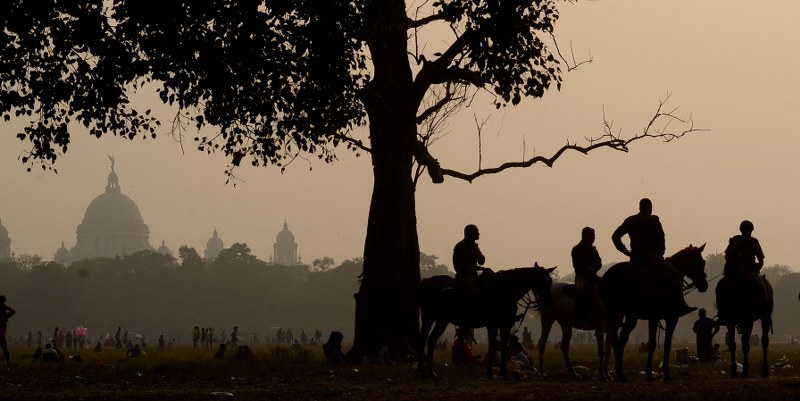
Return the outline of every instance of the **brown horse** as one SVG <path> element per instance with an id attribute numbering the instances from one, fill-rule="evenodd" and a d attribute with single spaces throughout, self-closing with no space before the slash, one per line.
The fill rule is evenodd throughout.
<path id="1" fill-rule="evenodd" d="M 594 330 L 599 358 L 599 377 L 603 380 L 607 379 L 607 369 L 610 344 L 605 340 L 607 328 L 607 317 L 605 309 L 596 294 L 594 295 L 588 313 L 589 321 L 585 322 L 577 320 L 576 300 L 574 295 L 567 295 L 575 290 L 575 284 L 562 281 L 555 281 L 552 286 L 552 293 L 554 301 L 554 308 L 540 311 L 541 333 L 538 344 L 539 358 L 539 370 L 541 375 L 546 376 L 544 368 L 544 354 L 550 332 L 554 323 L 558 322 L 562 332 L 561 349 L 567 368 L 567 375 L 574 377 L 578 377 L 571 360 L 569 353 L 573 327 L 580 330 Z"/>
<path id="2" fill-rule="evenodd" d="M 669 358 L 674 331 L 679 318 L 669 301 L 668 286 L 663 284 L 650 269 L 626 262 L 613 265 L 602 277 L 599 287 L 599 292 L 607 313 L 609 326 L 608 336 L 614 350 L 615 358 L 615 368 L 617 380 L 626 380 L 623 368 L 623 352 L 631 332 L 635 327 L 639 319 L 648 320 L 648 355 L 645 368 L 647 380 L 653 380 L 652 366 L 653 354 L 656 347 L 656 335 L 659 321 L 664 320 L 666 324 L 664 344 L 663 380 L 671 380 L 669 369 Z M 691 245 L 665 260 L 679 272 L 680 278 L 689 277 L 700 292 L 705 292 L 708 287 L 705 271 L 705 261 L 701 255 L 705 245 L 698 248 Z"/>
<path id="3" fill-rule="evenodd" d="M 489 346 L 487 358 L 487 374 L 491 378 L 495 353 L 499 346 L 501 351 L 500 375 L 507 379 L 506 366 L 507 353 L 505 352 L 511 328 L 517 320 L 518 301 L 532 291 L 539 307 L 546 309 L 552 307 L 553 301 L 550 290 L 552 282 L 550 274 L 556 267 L 546 269 L 535 264 L 534 267 L 518 268 L 481 275 L 483 283 L 479 283 L 481 304 L 472 307 L 459 301 L 453 277 L 443 275 L 435 276 L 422 280 L 418 287 L 417 296 L 422 322 L 417 346 L 418 373 L 423 376 L 437 377 L 433 370 L 433 353 L 438 340 L 450 322 L 461 328 L 472 328 L 487 327 Z M 425 355 L 426 340 L 428 348 L 427 361 Z M 496 341 L 499 329 L 500 341 Z M 423 368 L 427 362 L 427 371 Z"/>
<path id="4" fill-rule="evenodd" d="M 769 332 L 772 327 L 772 313 L 774 304 L 772 286 L 766 278 L 762 275 L 763 289 L 759 290 L 754 286 L 761 286 L 756 277 L 748 279 L 734 276 L 725 276 L 718 284 L 716 288 L 716 298 L 718 313 L 718 320 L 721 325 L 727 327 L 726 341 L 730 352 L 731 368 L 731 378 L 737 377 L 736 348 L 735 332 L 737 325 L 741 334 L 743 358 L 741 377 L 749 377 L 749 362 L 750 338 L 755 320 L 760 320 L 762 334 L 760 339 L 763 353 L 761 377 L 768 377 L 769 369 L 767 355 L 769 340 Z"/>

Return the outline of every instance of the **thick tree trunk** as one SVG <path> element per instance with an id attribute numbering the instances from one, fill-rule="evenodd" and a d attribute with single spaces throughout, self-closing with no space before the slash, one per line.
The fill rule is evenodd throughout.
<path id="1" fill-rule="evenodd" d="M 413 150 L 416 139 L 415 113 L 417 108 L 411 94 L 412 76 L 407 54 L 406 20 L 404 1 L 372 1 L 366 13 L 369 46 L 374 68 L 374 78 L 370 84 L 364 101 L 369 117 L 374 183 L 364 250 L 364 264 L 360 289 L 356 297 L 355 336 L 350 355 L 353 360 L 359 359 L 381 343 L 388 342 L 391 357 L 404 357 L 413 351 L 419 327 L 418 310 L 415 299 L 415 290 L 420 278 L 419 265 L 419 248 L 416 225 L 415 190 L 412 179 Z"/>

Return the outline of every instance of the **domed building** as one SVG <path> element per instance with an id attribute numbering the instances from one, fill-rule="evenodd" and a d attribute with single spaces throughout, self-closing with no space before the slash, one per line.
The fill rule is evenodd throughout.
<path id="1" fill-rule="evenodd" d="M 216 227 L 213 232 L 213 236 L 208 240 L 206 248 L 204 252 L 204 256 L 207 261 L 211 261 L 216 258 L 219 254 L 224 248 L 223 242 L 218 236 Z"/>
<path id="2" fill-rule="evenodd" d="M 71 255 L 69 251 L 65 246 L 62 240 L 61 247 L 57 251 L 53 259 L 54 262 L 61 264 L 68 267 L 71 263 Z"/>
<path id="3" fill-rule="evenodd" d="M 111 161 L 111 170 L 104 193 L 98 196 L 91 202 L 86 210 L 82 223 L 77 226 L 77 244 L 70 250 L 71 261 L 99 257 L 112 257 L 124 255 L 129 255 L 142 250 L 153 250 L 149 243 L 149 228 L 143 221 L 139 208 L 133 200 L 121 192 L 117 175 L 114 169 L 115 158 L 109 157 Z"/>
<path id="4" fill-rule="evenodd" d="M 272 263 L 291 266 L 302 264 L 297 252 L 298 246 L 295 240 L 295 236 L 288 228 L 288 224 L 284 221 L 283 229 L 276 235 L 276 241 L 273 246 L 274 252 Z"/>
<path id="5" fill-rule="evenodd" d="M 161 246 L 155 251 L 161 254 L 169 256 L 173 256 L 173 252 L 165 245 L 165 241 L 163 239 Z"/>
<path id="6" fill-rule="evenodd" d="M 0 260 L 8 259 L 11 258 L 11 240 L 8 234 L 8 230 L 2 225 L 2 221 L 0 219 Z"/>

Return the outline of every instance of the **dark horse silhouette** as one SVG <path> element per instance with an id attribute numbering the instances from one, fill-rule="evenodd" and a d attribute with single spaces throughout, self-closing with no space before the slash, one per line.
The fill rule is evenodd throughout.
<path id="1" fill-rule="evenodd" d="M 756 277 L 746 278 L 734 275 L 730 276 L 725 275 L 717 285 L 715 289 L 719 323 L 727 328 L 726 341 L 730 352 L 731 370 L 731 378 L 737 377 L 736 348 L 735 332 L 737 325 L 741 334 L 743 358 L 741 377 L 747 377 L 749 373 L 749 352 L 751 344 L 749 340 L 756 320 L 760 320 L 762 334 L 760 339 L 763 353 L 761 377 L 767 378 L 769 371 L 767 356 L 769 341 L 769 332 L 772 328 L 773 294 L 773 289 L 766 277 L 762 276 L 765 291 L 760 291 L 754 286 L 759 285 Z"/>
<path id="2" fill-rule="evenodd" d="M 438 340 L 449 323 L 465 328 L 487 327 L 489 346 L 487 358 L 487 374 L 491 379 L 493 362 L 498 345 L 505 351 L 511 328 L 517 320 L 517 302 L 531 290 L 539 306 L 546 309 L 552 307 L 553 301 L 550 289 L 552 282 L 550 274 L 556 267 L 547 269 L 536 265 L 533 267 L 518 268 L 491 273 L 480 288 L 482 302 L 478 305 L 467 305 L 459 303 L 455 289 L 455 278 L 443 275 L 435 276 L 422 280 L 418 287 L 417 296 L 422 322 L 417 346 L 418 374 L 425 376 L 436 377 L 433 368 L 433 353 Z M 500 373 L 501 377 L 507 377 L 505 365 L 507 356 L 506 352 L 501 352 Z M 426 339 L 428 348 L 427 361 L 427 372 L 425 368 L 425 351 Z M 499 329 L 500 336 L 499 344 L 495 341 Z"/>
<path id="3" fill-rule="evenodd" d="M 669 369 L 669 358 L 674 330 L 679 318 L 673 310 L 674 306 L 669 303 L 668 289 L 651 269 L 628 262 L 613 265 L 602 277 L 599 287 L 599 292 L 608 316 L 608 336 L 615 353 L 615 368 L 617 380 L 626 380 L 623 368 L 623 352 L 631 332 L 635 327 L 639 319 L 648 320 L 648 354 L 645 369 L 647 380 L 653 380 L 652 367 L 653 354 L 656 347 L 657 324 L 663 319 L 666 323 L 664 346 L 663 380 L 671 380 Z M 705 245 L 698 247 L 690 246 L 667 258 L 667 262 L 677 270 L 681 278 L 689 277 L 700 292 L 705 292 L 708 287 L 705 271 L 705 261 L 701 255 Z"/>

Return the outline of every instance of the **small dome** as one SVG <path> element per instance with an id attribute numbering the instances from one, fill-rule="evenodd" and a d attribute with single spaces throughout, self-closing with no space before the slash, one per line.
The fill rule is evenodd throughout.
<path id="1" fill-rule="evenodd" d="M 293 233 L 288 229 L 288 225 L 285 221 L 283 228 L 277 235 L 276 240 L 277 243 L 294 243 L 295 241 L 295 237 Z"/>
<path id="2" fill-rule="evenodd" d="M 224 248 L 223 241 L 218 237 L 216 228 L 215 230 L 214 228 L 213 236 L 207 241 L 207 248 L 210 249 L 220 249 Z"/>
<path id="3" fill-rule="evenodd" d="M 71 256 L 69 251 L 65 246 L 63 241 L 62 240 L 61 246 L 56 252 L 53 260 L 56 262 L 64 263 L 68 263 L 70 260 Z"/>
<path id="4" fill-rule="evenodd" d="M 161 245 L 157 250 L 157 252 L 161 254 L 166 255 L 172 256 L 172 251 L 165 245 L 165 241 L 163 239 Z"/>
<path id="5" fill-rule="evenodd" d="M 8 238 L 8 231 L 2 224 L 2 220 L 0 220 L 0 239 L 4 239 Z"/>

